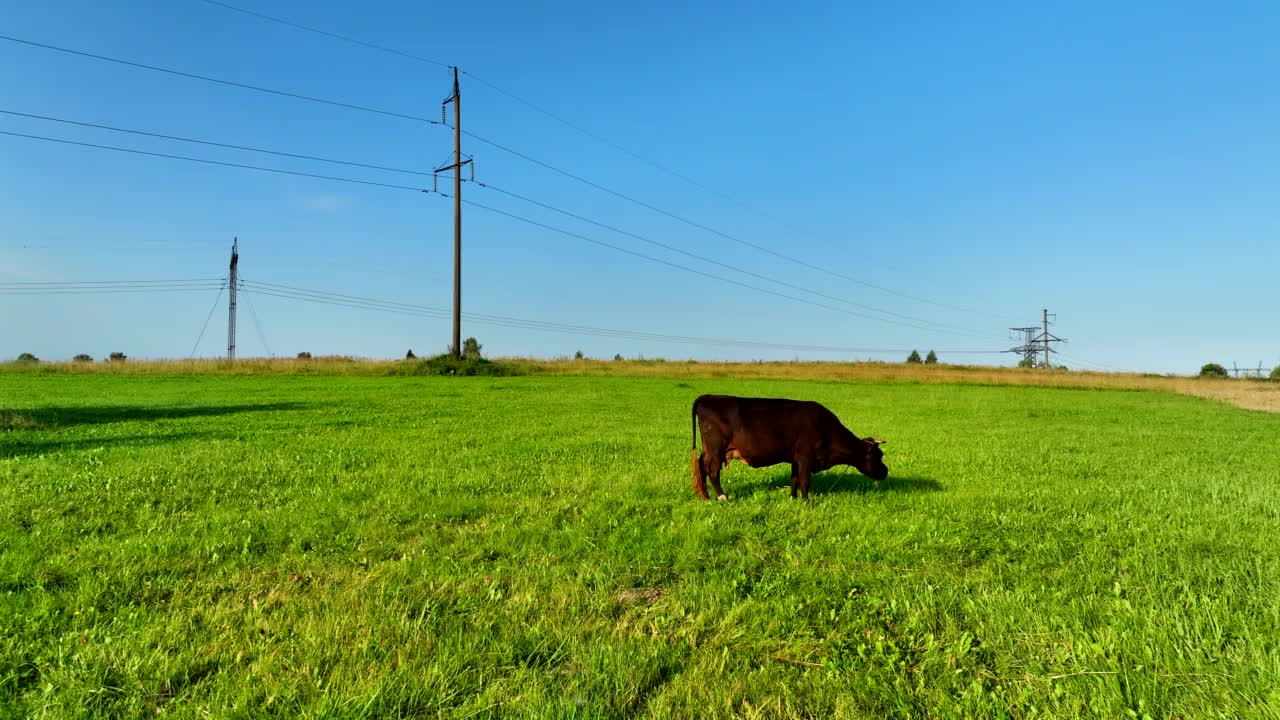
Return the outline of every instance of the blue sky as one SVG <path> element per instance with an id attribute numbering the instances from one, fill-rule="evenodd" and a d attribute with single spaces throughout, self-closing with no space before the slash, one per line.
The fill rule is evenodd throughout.
<path id="1" fill-rule="evenodd" d="M 661 334 L 870 349 L 937 349 L 943 360 L 1014 363 L 1012 355 L 948 355 L 946 351 L 1007 349 L 1009 326 L 1037 324 L 1042 307 L 1056 313 L 1065 365 L 1191 373 L 1206 361 L 1280 364 L 1274 317 L 1280 171 L 1280 95 L 1272 74 L 1280 64 L 1280 7 L 1272 3 L 787 3 L 510 3 L 428 4 L 235 0 L 233 4 L 461 66 L 466 130 L 718 231 L 894 293 L 810 269 L 665 217 L 469 139 L 478 180 L 822 296 L 807 294 L 696 260 L 470 185 L 463 197 L 655 257 L 856 313 L 838 312 L 693 275 L 470 207 L 464 211 L 464 311 Z M 205 278 L 225 276 L 230 238 L 240 237 L 242 274 L 246 279 L 441 308 L 451 305 L 452 204 L 440 196 L 187 163 L 0 136 L 0 283 Z M 341 43 L 193 0 L 8 3 L 1 35 L 433 119 L 451 88 L 447 69 Z M 204 83 L 0 41 L 0 109 L 373 164 L 422 169 L 447 161 L 453 137 L 447 128 Z M 121 350 L 134 357 L 186 357 L 211 310 L 216 290 L 151 294 L 0 295 L 0 357 L 27 351 L 48 359 Z M 450 339 L 447 320 L 298 302 L 249 292 L 270 350 L 391 357 L 441 351 Z M 687 345 L 466 323 L 491 354 L 761 358 L 899 358 L 893 355 Z M 428 188 L 420 177 L 198 146 L 1 115 L 0 130 Z M 679 180 L 497 93 L 473 77 L 489 81 L 716 192 Z M 218 307 L 196 355 L 219 355 L 225 342 L 225 307 Z M 267 354 L 248 315 L 241 313 L 240 355 Z M 903 315 L 936 325 L 902 324 Z"/>

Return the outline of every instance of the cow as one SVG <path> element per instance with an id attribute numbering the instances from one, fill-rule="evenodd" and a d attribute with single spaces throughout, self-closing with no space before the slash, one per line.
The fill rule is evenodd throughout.
<path id="1" fill-rule="evenodd" d="M 838 465 L 851 465 L 864 475 L 878 481 L 887 478 L 888 472 L 880 446 L 886 441 L 854 436 L 829 409 L 817 402 L 775 398 L 756 398 L 721 395 L 701 395 L 694 400 L 692 407 L 693 448 L 691 462 L 695 494 L 702 500 L 708 500 L 705 483 L 709 478 L 720 501 L 726 500 L 720 481 L 720 471 L 735 459 L 755 469 L 783 463 L 791 463 L 791 498 L 797 498 L 797 488 L 807 501 L 811 475 Z M 700 453 L 696 442 L 701 429 L 703 448 Z"/>

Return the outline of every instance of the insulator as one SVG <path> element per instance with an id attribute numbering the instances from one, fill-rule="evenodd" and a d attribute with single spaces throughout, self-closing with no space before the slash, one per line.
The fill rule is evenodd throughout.
<path id="1" fill-rule="evenodd" d="M 433 186 L 432 191 L 433 193 L 438 192 L 438 175 L 433 174 Z"/>
<path id="2" fill-rule="evenodd" d="M 475 180 L 475 164 L 473 159 L 469 164 L 470 180 L 474 182 Z"/>
<path id="3" fill-rule="evenodd" d="M 446 110 L 443 104 L 441 107 L 441 118 L 442 116 L 441 124 L 447 124 Z"/>

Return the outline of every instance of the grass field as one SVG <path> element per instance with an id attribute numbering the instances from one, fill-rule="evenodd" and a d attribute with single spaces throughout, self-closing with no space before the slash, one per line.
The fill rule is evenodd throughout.
<path id="1" fill-rule="evenodd" d="M 879 362 L 703 362 L 656 359 L 618 361 L 521 359 L 502 359 L 501 364 L 519 374 L 585 377 L 655 377 L 670 379 L 822 380 L 826 381 L 1001 385 L 1089 389 L 1157 390 L 1213 399 L 1250 409 L 1280 413 L 1280 382 L 1249 379 L 1224 379 L 1189 376 L 1080 371 L 1067 372 L 992 366 L 931 365 Z M 413 362 L 333 357 L 308 360 L 252 358 L 230 362 L 223 360 L 174 360 L 82 363 L 72 362 L 44 363 L 36 366 L 0 361 L 0 373 L 96 374 L 305 375 L 385 376 L 414 372 Z"/>
<path id="2" fill-rule="evenodd" d="M 1280 416 L 1164 392 L 860 380 L 835 382 L 697 377 L 398 378 L 351 375 L 57 373 L 0 372 L 0 715 L 8 717 L 574 717 L 1229 718 L 1280 717 Z M 874 484 L 849 469 L 817 475 L 808 504 L 789 499 L 787 468 L 726 470 L 727 504 L 694 500 L 689 477 L 690 402 L 704 391 L 822 400 L 857 433 L 884 439 L 890 479 Z"/>

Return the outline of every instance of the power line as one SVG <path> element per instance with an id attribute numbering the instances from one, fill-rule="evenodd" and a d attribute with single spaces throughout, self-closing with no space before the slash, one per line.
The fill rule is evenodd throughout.
<path id="1" fill-rule="evenodd" d="M 710 227 L 596 183 L 506 146 L 473 133 L 463 131 L 467 136 L 525 160 L 632 203 L 694 227 L 806 268 L 903 298 L 944 308 L 995 317 L 988 313 L 961 306 L 929 300 L 881 286 L 801 260 Z M 199 80 L 342 107 L 438 125 L 447 125 L 443 122 L 427 118 L 281 91 L 114 58 L 1 35 L 0 39 L 31 46 Z"/>
<path id="2" fill-rule="evenodd" d="M 19 296 L 50 295 L 76 295 L 99 294 L 125 294 L 171 292 L 188 292 L 212 289 L 216 286 L 195 286 L 180 288 L 146 288 L 122 289 L 58 290 L 33 290 L 29 291 L 9 290 L 0 290 L 0 295 Z"/>
<path id="3" fill-rule="evenodd" d="M 179 279 L 167 280 L 163 279 L 151 280 L 116 280 L 94 281 L 49 281 L 27 282 L 0 282 L 0 286 L 70 286 L 93 285 L 115 286 L 120 285 L 153 284 L 198 283 L 223 282 L 224 278 L 196 278 L 194 279 Z"/>
<path id="4" fill-rule="evenodd" d="M 594 140 L 678 179 L 712 193 L 728 201 L 751 210 L 748 205 L 705 184 L 676 171 L 656 161 L 647 158 L 616 143 L 596 134 L 542 107 L 468 71 L 462 70 L 464 74 L 497 92 L 546 116 Z"/>
<path id="5" fill-rule="evenodd" d="M 405 303 L 386 301 L 366 297 L 323 291 L 318 291 L 286 285 L 261 281 L 245 281 L 253 285 L 272 290 L 314 294 L 348 301 L 387 305 L 388 306 L 411 310 L 421 310 L 448 314 L 449 310 L 427 306 Z"/>
<path id="6" fill-rule="evenodd" d="M 856 312 L 846 309 L 790 295 L 675 263 L 553 226 L 469 200 L 463 200 L 465 204 L 593 244 L 686 272 L 801 303 L 864 319 L 921 330 L 938 332 L 938 330 Z M 437 193 L 447 197 L 444 193 Z"/>
<path id="7" fill-rule="evenodd" d="M 254 290 L 260 295 L 311 302 L 357 309 L 374 310 L 405 315 L 430 317 L 445 320 L 452 316 L 443 310 L 434 311 L 416 310 L 393 307 L 372 303 L 347 301 L 329 298 L 325 296 L 313 296 L 305 293 L 280 291 L 255 286 Z"/>
<path id="8" fill-rule="evenodd" d="M 911 300 L 954 310 L 996 317 L 987 313 L 959 306 L 928 300 L 881 286 L 801 260 L 724 232 L 607 187 L 471 132 L 463 131 L 469 137 L 566 177 L 690 226 L 800 266 L 860 285 Z"/>
<path id="9" fill-rule="evenodd" d="M 650 340 L 724 346 L 848 353 L 897 354 L 909 352 L 903 349 L 857 348 L 761 342 L 718 338 L 707 338 L 631 331 L 474 313 L 465 313 L 468 321 L 510 327 L 639 340 Z M 256 293 L 281 298 L 361 309 L 445 319 L 451 317 L 450 312 L 445 309 L 309 289 L 280 284 L 246 280 Z M 938 352 L 948 354 L 999 354 L 1003 351 L 971 350 L 944 350 Z"/>
<path id="10" fill-rule="evenodd" d="M 461 73 L 489 88 L 581 134 L 660 171 L 713 194 L 738 206 L 775 221 L 780 221 L 742 201 L 714 188 L 633 151 L 619 144 L 582 127 L 571 121 L 472 72 L 458 68 Z M 232 5 L 218 0 L 201 0 L 209 4 L 290 27 L 321 35 L 359 46 L 442 67 L 451 67 L 446 63 L 419 56 L 386 46 L 334 33 Z"/>
<path id="11" fill-rule="evenodd" d="M 110 239 L 110 247 L 106 250 L 113 253 L 119 248 L 156 247 L 162 249 L 186 249 L 223 244 L 204 240 L 190 239 L 178 241 L 172 240 L 141 240 L 129 238 Z M 60 239 L 52 244 L 31 242 L 21 244 L 5 245 L 4 247 L 27 249 L 89 251 L 103 249 L 103 241 L 97 240 L 92 240 L 87 243 L 67 243 Z"/>
<path id="12" fill-rule="evenodd" d="M 206 3 L 294 28 L 322 35 L 353 44 L 377 50 L 410 59 L 446 68 L 453 67 L 449 64 L 415 55 L 391 48 L 304 25 L 239 7 L 215 0 L 202 0 Z"/>
<path id="13" fill-rule="evenodd" d="M 19 112 L 10 110 L 0 109 L 0 113 L 15 116 L 46 121 L 163 139 L 272 155 L 385 171 L 432 177 L 430 172 L 383 166 L 273 150 L 150 132 L 66 119 Z"/>
<path id="14" fill-rule="evenodd" d="M 789 295 L 674 263 L 526 218 L 473 201 L 463 200 L 469 205 L 610 249 L 680 270 L 741 287 L 859 318 L 935 332 L 940 330 L 869 315 Z M 110 146 L 4 131 L 0 131 L 0 135 L 5 135 L 45 141 L 142 155 L 280 174 L 353 183 L 372 186 L 421 192 L 429 191 L 402 185 L 291 171 L 234 163 Z M 451 197 L 443 193 L 437 193 L 446 198 Z"/>
<path id="15" fill-rule="evenodd" d="M 85 287 L 63 288 L 9 288 L 0 286 L 0 295 L 20 296 L 43 295 L 75 295 L 98 294 L 122 294 L 172 292 L 186 292 L 210 289 L 220 286 L 213 284 L 197 284 L 178 286 L 140 286 L 118 287 Z"/>
<path id="16" fill-rule="evenodd" d="M 644 242 L 737 272 L 803 292 L 868 310 L 945 329 L 954 327 L 829 295 L 740 268 L 617 228 L 486 183 L 475 184 L 509 196 Z M 431 173 L 286 152 L 136 130 L 86 122 L 0 109 L 0 113 L 27 118 L 198 144 L 358 167 L 427 176 Z M 960 329 L 964 333 L 978 335 L 968 330 Z"/>
<path id="17" fill-rule="evenodd" d="M 905 320 L 916 322 L 977 337 L 983 335 L 972 331 L 886 310 L 824 293 L 747 270 L 658 241 L 576 214 L 490 184 L 476 181 L 477 186 L 495 191 L 508 196 L 613 232 L 633 238 L 654 246 L 663 248 L 700 261 L 716 265 L 732 271 L 742 273 L 769 282 L 816 296 Z"/>
<path id="18" fill-rule="evenodd" d="M 240 290 L 244 295 L 247 302 L 256 331 L 261 342 L 268 355 L 274 357 L 264 334 L 251 298 L 245 287 L 243 281 L 240 285 Z"/>
<path id="19" fill-rule="evenodd" d="M 321 35 L 352 44 L 413 60 L 445 68 L 452 67 L 450 64 L 408 53 L 394 48 L 327 31 L 215 0 L 201 0 L 205 3 L 297 29 Z M 700 183 L 660 164 L 645 158 L 621 146 L 591 132 L 554 113 L 495 84 L 469 71 L 459 68 L 459 72 L 501 94 L 543 114 L 574 130 L 667 173 L 698 186 L 708 189 Z"/>
<path id="20" fill-rule="evenodd" d="M 1092 367 L 1099 370 L 1121 373 L 1131 372 L 1116 367 L 1090 361 L 1058 352 L 1059 356 L 1072 362 Z"/>
<path id="21" fill-rule="evenodd" d="M 216 310 L 223 290 L 225 285 L 218 287 L 218 292 L 204 324 L 194 344 L 189 357 L 193 357 L 213 315 L 214 311 Z"/>
<path id="22" fill-rule="evenodd" d="M 387 188 L 424 192 L 429 192 L 425 189 L 394 184 L 286 170 L 206 159 L 89 143 L 7 131 L 0 131 L 0 135 L 17 137 L 91 148 L 200 163 L 279 174 L 313 178 Z"/>
<path id="23" fill-rule="evenodd" d="M 333 106 L 438 125 L 445 124 L 438 120 L 338 101 L 310 96 L 180 71 L 162 67 L 120 59 L 22 39 L 0 34 L 0 39 L 29 46 L 118 64 L 227 86 Z"/>
<path id="24" fill-rule="evenodd" d="M 933 328 L 921 327 L 861 313 L 781 293 L 674 263 L 542 223 L 472 201 L 462 201 L 469 205 L 620 252 L 695 274 L 771 295 L 865 319 L 909 327 L 920 330 L 939 331 Z M 422 192 L 428 191 L 408 186 L 338 177 L 282 170 L 271 168 L 123 148 L 3 131 L 0 134 L 65 144 L 201 163 L 289 175 L 354 183 L 373 186 Z M 445 197 L 451 197 L 443 193 L 437 193 Z"/>

